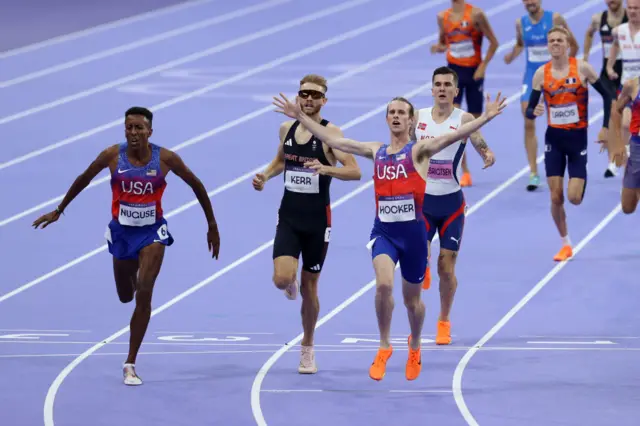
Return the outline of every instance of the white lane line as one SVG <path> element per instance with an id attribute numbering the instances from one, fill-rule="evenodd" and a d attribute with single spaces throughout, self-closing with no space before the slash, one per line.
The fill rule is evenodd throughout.
<path id="1" fill-rule="evenodd" d="M 25 46 L 2 52 L 0 52 L 0 59 L 5 59 L 11 57 L 38 50 L 47 47 L 74 40 L 80 39 L 84 37 L 124 26 L 129 24 L 143 21 L 155 17 L 173 13 L 181 10 L 204 4 L 210 3 L 214 0 L 188 0 L 182 3 L 154 10 L 125 18 L 91 27 L 87 29 L 59 36 Z"/>
<path id="2" fill-rule="evenodd" d="M 30 81 L 55 73 L 68 70 L 97 60 L 102 59 L 146 46 L 197 30 L 223 23 L 287 3 L 294 0 L 269 0 L 269 1 L 229 12 L 215 17 L 200 21 L 147 37 L 138 39 L 132 42 L 114 47 L 62 63 L 57 64 L 34 72 L 26 73 L 14 78 L 0 82 L 0 89 L 6 88 Z"/>

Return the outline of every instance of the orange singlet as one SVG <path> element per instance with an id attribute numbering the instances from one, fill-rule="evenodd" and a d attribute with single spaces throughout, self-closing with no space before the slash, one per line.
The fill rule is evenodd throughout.
<path id="1" fill-rule="evenodd" d="M 458 21 L 451 21 L 452 8 L 448 9 L 444 12 L 443 21 L 443 25 L 445 36 L 445 40 L 447 47 L 447 61 L 451 64 L 467 67 L 477 67 L 482 61 L 482 44 L 483 36 L 482 32 L 476 29 L 473 24 L 472 17 L 473 5 L 466 4 L 462 18 Z"/>
<path id="2" fill-rule="evenodd" d="M 582 129 L 588 127 L 588 87 L 584 87 L 578 73 L 578 60 L 574 57 L 569 57 L 569 73 L 563 78 L 555 79 L 552 74 L 552 63 L 549 62 L 544 65 L 544 77 L 542 90 L 543 90 L 547 113 L 548 126 L 556 128 L 569 130 L 574 129 Z"/>

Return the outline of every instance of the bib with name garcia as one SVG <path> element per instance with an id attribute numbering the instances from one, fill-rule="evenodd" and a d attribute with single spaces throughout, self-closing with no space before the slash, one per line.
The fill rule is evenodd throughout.
<path id="1" fill-rule="evenodd" d="M 162 219 L 163 212 L 161 202 L 163 193 L 166 187 L 166 182 L 160 166 L 160 147 L 150 143 L 152 153 L 151 160 L 145 165 L 141 167 L 134 167 L 129 161 L 127 155 L 127 142 L 120 145 L 117 167 L 111 174 L 112 202 L 112 218 L 122 225 L 138 227 L 153 225 Z"/>
<path id="2" fill-rule="evenodd" d="M 383 223 L 390 223 L 423 221 L 422 207 L 426 182 L 418 173 L 414 165 L 412 157 L 412 148 L 416 142 L 410 142 L 399 151 L 391 154 L 387 153 L 390 146 L 385 144 L 376 153 L 374 160 L 374 186 L 376 206 L 376 220 Z"/>

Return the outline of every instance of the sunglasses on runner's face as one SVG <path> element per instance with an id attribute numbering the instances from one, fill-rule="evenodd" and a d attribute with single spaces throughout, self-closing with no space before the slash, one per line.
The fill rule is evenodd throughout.
<path id="1" fill-rule="evenodd" d="M 303 99 L 308 99 L 306 98 L 310 97 L 315 100 L 318 100 L 323 98 L 324 97 L 324 93 L 314 90 L 301 90 L 298 92 L 298 96 Z"/>

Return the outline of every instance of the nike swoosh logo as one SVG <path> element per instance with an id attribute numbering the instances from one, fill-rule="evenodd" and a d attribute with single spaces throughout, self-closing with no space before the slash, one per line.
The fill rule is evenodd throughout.
<path id="1" fill-rule="evenodd" d="M 126 169 L 124 170 L 118 169 L 118 173 L 120 173 L 121 174 L 131 170 L 134 170 L 132 169 Z"/>

